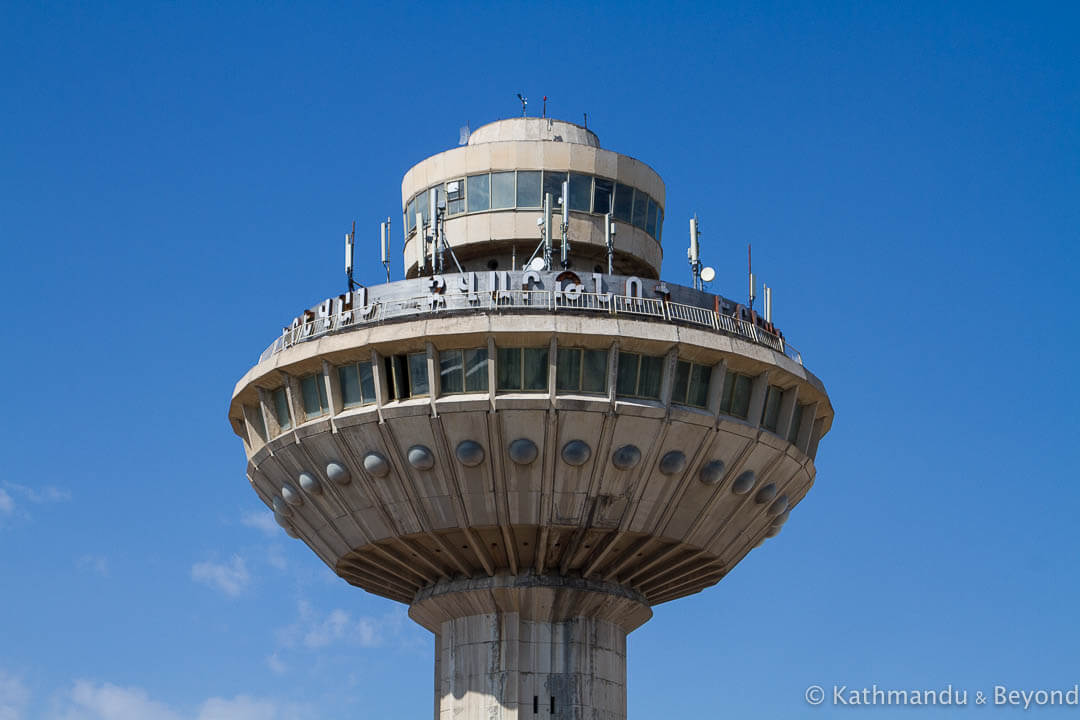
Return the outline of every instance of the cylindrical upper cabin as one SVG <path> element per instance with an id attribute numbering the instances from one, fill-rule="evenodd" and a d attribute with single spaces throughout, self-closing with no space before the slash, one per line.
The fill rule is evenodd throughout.
<path id="1" fill-rule="evenodd" d="M 542 237 L 538 221 L 542 216 L 544 194 L 552 194 L 553 246 L 561 243 L 562 183 L 568 181 L 569 224 L 567 234 L 572 250 L 570 268 L 585 272 L 606 271 L 607 263 L 603 217 L 609 211 L 616 225 L 613 259 L 615 273 L 653 279 L 659 278 L 662 256 L 661 241 L 666 189 L 659 175 L 644 162 L 601 148 L 596 134 L 582 126 L 556 119 L 523 117 L 493 122 L 472 131 L 467 144 L 432 156 L 410 168 L 402 181 L 405 277 L 417 277 L 418 253 L 417 212 L 425 225 L 430 224 L 431 190 L 436 192 L 436 207 L 445 205 L 445 239 L 465 271 L 520 269 L 536 251 Z"/>

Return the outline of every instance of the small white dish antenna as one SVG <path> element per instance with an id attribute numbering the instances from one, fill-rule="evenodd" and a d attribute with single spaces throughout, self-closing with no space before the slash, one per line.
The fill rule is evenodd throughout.
<path id="1" fill-rule="evenodd" d="M 715 270 L 711 267 L 706 267 L 701 270 L 700 277 L 705 282 L 710 282 L 714 280 L 715 276 Z"/>
<path id="2" fill-rule="evenodd" d="M 538 217 L 536 221 L 537 228 L 543 225 L 544 223 L 544 218 L 542 217 Z"/>
<path id="3" fill-rule="evenodd" d="M 536 257 L 528 264 L 527 269 L 533 271 L 539 271 L 543 270 L 545 266 L 545 260 L 541 257 Z"/>

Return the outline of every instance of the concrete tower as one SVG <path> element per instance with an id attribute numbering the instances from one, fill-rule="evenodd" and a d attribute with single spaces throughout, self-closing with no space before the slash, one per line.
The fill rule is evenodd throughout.
<path id="1" fill-rule="evenodd" d="M 553 718 L 613 720 L 626 717 L 626 635 L 651 617 L 651 607 L 713 586 L 754 548 L 775 535 L 814 482 L 816 450 L 834 415 L 825 389 L 771 321 L 724 297 L 659 280 L 666 189 L 657 173 L 640 161 L 601 148 L 596 134 L 581 126 L 549 119 L 521 118 L 492 123 L 473 132 L 466 145 L 432 156 L 407 171 L 402 185 L 405 279 L 328 298 L 293 320 L 237 384 L 228 415 L 246 450 L 250 483 L 287 533 L 302 540 L 347 583 L 409 605 L 409 616 L 435 634 L 435 719 Z M 682 222 L 668 241 L 681 256 L 685 236 Z"/>

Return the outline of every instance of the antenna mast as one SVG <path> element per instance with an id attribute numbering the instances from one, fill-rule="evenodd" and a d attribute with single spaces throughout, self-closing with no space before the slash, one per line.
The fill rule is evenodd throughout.
<path id="1" fill-rule="evenodd" d="M 351 233 L 345 233 L 345 267 L 347 279 L 347 291 L 350 292 L 357 286 L 353 278 L 354 255 L 355 237 L 355 221 L 353 221 Z"/>
<path id="2" fill-rule="evenodd" d="M 569 214 L 568 181 L 563 181 L 561 189 L 562 219 L 561 228 L 562 234 L 561 255 L 560 259 L 562 268 L 566 270 L 569 266 L 569 260 L 570 248 L 568 238 Z"/>
<path id="3" fill-rule="evenodd" d="M 752 312 L 753 308 L 753 304 L 756 297 L 755 288 L 755 279 L 752 271 L 751 256 L 751 246 L 748 242 L 748 264 L 749 286 L 749 307 Z"/>
<path id="4" fill-rule="evenodd" d="M 521 93 L 517 93 L 517 97 L 520 101 L 522 106 L 522 117 L 526 117 L 526 109 L 528 100 Z"/>
<path id="5" fill-rule="evenodd" d="M 384 266 L 386 271 L 386 279 L 389 284 L 391 278 L 390 274 L 389 245 L 391 218 L 388 216 L 385 222 L 381 223 L 380 230 L 380 240 L 381 262 Z"/>
<path id="6" fill-rule="evenodd" d="M 688 249 L 688 259 L 691 267 L 692 287 L 696 290 L 702 289 L 701 276 L 700 247 L 700 223 L 696 213 L 690 220 L 690 245 Z"/>

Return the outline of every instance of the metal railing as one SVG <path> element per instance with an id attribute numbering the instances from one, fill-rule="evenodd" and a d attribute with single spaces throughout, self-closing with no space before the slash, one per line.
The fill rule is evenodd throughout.
<path id="1" fill-rule="evenodd" d="M 290 346 L 331 333 L 400 318 L 451 312 L 474 311 L 498 312 L 509 311 L 585 312 L 649 317 L 661 320 L 709 328 L 714 331 L 748 340 L 770 348 L 802 364 L 802 355 L 781 337 L 753 323 L 703 307 L 664 301 L 658 298 L 645 298 L 599 293 L 512 289 L 508 290 L 428 295 L 375 302 L 367 306 L 293 325 L 285 330 L 260 356 L 259 363 Z"/>

